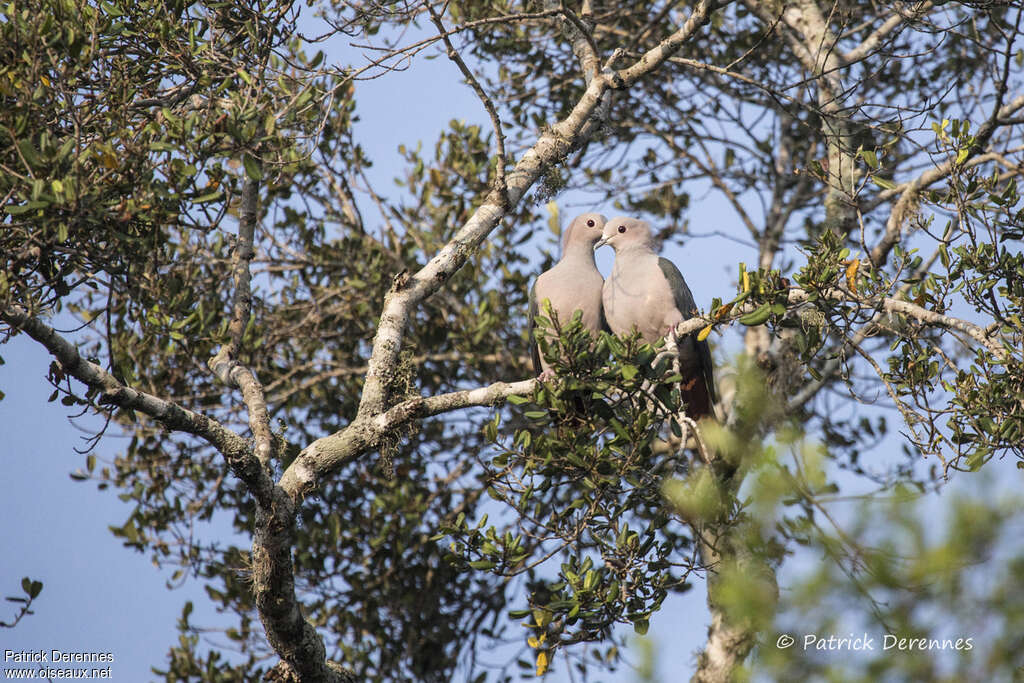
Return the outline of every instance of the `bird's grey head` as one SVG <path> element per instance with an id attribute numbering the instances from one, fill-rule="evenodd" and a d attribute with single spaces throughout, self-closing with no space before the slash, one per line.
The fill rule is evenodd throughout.
<path id="1" fill-rule="evenodd" d="M 584 245 L 590 249 L 602 236 L 606 220 L 604 216 L 598 213 L 586 213 L 575 218 L 570 225 L 565 234 L 563 244 L 563 252 L 572 245 Z"/>
<path id="2" fill-rule="evenodd" d="M 626 249 L 638 247 L 653 249 L 654 238 L 649 223 L 638 219 L 627 217 L 616 217 L 606 222 L 601 238 L 595 245 L 595 249 L 605 245 L 612 246 L 617 252 Z"/>

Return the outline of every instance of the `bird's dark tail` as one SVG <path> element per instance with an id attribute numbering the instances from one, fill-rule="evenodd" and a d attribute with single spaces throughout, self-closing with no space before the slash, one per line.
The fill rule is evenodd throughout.
<path id="1" fill-rule="evenodd" d="M 686 414 L 695 421 L 705 417 L 713 416 L 713 402 L 705 380 L 702 374 L 695 374 L 680 382 L 681 397 L 686 405 Z"/>

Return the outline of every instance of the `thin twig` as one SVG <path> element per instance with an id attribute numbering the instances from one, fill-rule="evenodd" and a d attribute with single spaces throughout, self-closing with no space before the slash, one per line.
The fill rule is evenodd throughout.
<path id="1" fill-rule="evenodd" d="M 490 118 L 495 132 L 496 140 L 496 156 L 495 191 L 497 192 L 503 207 L 508 207 L 507 184 L 505 174 L 506 153 L 505 148 L 505 138 L 501 121 L 493 102 L 453 45 L 443 24 L 441 16 L 437 13 L 430 1 L 426 0 L 424 4 L 431 15 L 432 21 L 437 28 L 441 39 L 445 44 L 447 57 L 456 64 L 482 103 Z"/>

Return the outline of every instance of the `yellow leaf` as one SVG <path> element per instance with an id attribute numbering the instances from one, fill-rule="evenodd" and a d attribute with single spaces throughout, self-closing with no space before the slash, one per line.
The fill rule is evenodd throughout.
<path id="1" fill-rule="evenodd" d="M 750 291 L 750 286 L 749 273 L 744 270 L 743 275 L 743 286 L 742 291 L 745 292 Z"/>
<path id="2" fill-rule="evenodd" d="M 540 641 L 535 637 L 529 637 L 528 640 L 528 644 L 530 648 L 536 649 L 540 647 Z"/>
<path id="3" fill-rule="evenodd" d="M 549 213 L 548 226 L 552 233 L 556 236 L 560 236 L 561 232 L 560 220 L 558 204 L 552 200 L 547 203 L 546 207 Z"/>
<path id="4" fill-rule="evenodd" d="M 706 340 L 712 330 L 713 325 L 709 324 L 698 333 L 697 340 L 702 341 Z"/>
<path id="5" fill-rule="evenodd" d="M 860 259 L 853 259 L 847 268 L 845 273 L 848 286 L 853 294 L 857 294 L 856 277 L 860 264 Z"/>
<path id="6" fill-rule="evenodd" d="M 44 86 L 49 87 L 50 85 L 50 80 L 44 75 L 40 75 L 40 79 Z"/>
<path id="7" fill-rule="evenodd" d="M 546 652 L 542 652 L 538 653 L 536 664 L 536 676 L 543 676 L 547 670 L 548 664 L 548 658 Z"/>

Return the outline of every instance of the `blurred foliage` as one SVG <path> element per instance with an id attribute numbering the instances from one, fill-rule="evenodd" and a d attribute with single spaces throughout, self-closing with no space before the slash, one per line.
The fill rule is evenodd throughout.
<path id="1" fill-rule="evenodd" d="M 787 587 L 773 628 L 767 629 L 750 669 L 756 678 L 812 680 L 899 681 L 1017 680 L 1021 673 L 1021 628 L 1024 623 L 1020 590 L 1024 559 L 1014 541 L 1020 535 L 1022 500 L 994 477 L 982 475 L 948 497 L 925 496 L 902 487 L 880 494 L 841 501 L 837 495 L 804 499 L 820 509 L 808 520 L 805 549 L 786 577 Z M 787 650 L 776 647 L 777 637 L 785 632 L 797 641 Z M 833 527 L 826 511 L 846 521 L 841 528 Z M 838 638 L 860 639 L 860 643 L 839 644 Z M 826 640 L 836 635 L 830 650 Z"/>
<path id="2" fill-rule="evenodd" d="M 777 430 L 775 437 L 754 450 L 724 429 L 708 440 L 741 445 L 749 456 L 749 474 L 737 500 L 742 511 L 734 527 L 759 563 L 775 564 L 784 554 L 788 557 L 779 573 L 779 592 L 757 572 L 725 567 L 718 572 L 718 598 L 730 618 L 750 621 L 759 633 L 756 651 L 736 680 L 936 681 L 1017 680 L 1022 673 L 1020 655 L 1022 618 L 1020 589 L 1024 560 L 1016 541 L 1024 524 L 1024 502 L 1012 485 L 987 471 L 959 481 L 948 495 L 923 494 L 903 485 L 856 494 L 842 493 L 828 472 L 829 453 L 793 422 Z M 701 467 L 684 478 L 666 483 L 667 498 L 686 519 L 721 514 L 722 495 Z M 643 666 L 645 671 L 676 671 L 680 660 L 664 651 Z"/>

